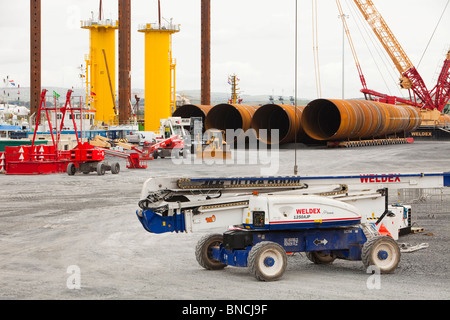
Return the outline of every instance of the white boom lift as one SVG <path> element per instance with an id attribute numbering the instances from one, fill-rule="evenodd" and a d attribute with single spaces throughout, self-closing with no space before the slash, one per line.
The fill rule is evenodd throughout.
<path id="1" fill-rule="evenodd" d="M 200 265 L 207 269 L 221 269 L 227 266 L 247 267 L 258 280 L 271 281 L 281 278 L 287 266 L 287 253 L 304 252 L 311 261 L 317 264 L 329 264 L 336 259 L 361 260 L 366 267 L 373 266 L 379 269 L 381 273 L 390 273 L 396 269 L 400 260 L 400 250 L 396 241 L 401 233 L 411 231 L 411 206 L 388 203 L 388 189 L 446 187 L 450 185 L 450 173 L 423 173 L 418 174 L 393 174 L 323 177 L 256 177 L 216 178 L 152 178 L 146 181 L 143 187 L 137 215 L 145 230 L 157 234 L 171 232 L 218 232 L 203 237 L 196 246 L 196 258 Z"/>

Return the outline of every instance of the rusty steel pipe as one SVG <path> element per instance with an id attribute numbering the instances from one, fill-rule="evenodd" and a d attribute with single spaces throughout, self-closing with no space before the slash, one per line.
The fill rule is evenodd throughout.
<path id="1" fill-rule="evenodd" d="M 322 141 L 330 141 L 354 139 L 370 139 L 386 137 L 387 135 L 406 133 L 414 130 L 420 126 L 421 118 L 418 110 L 411 106 L 386 104 L 373 101 L 359 100 L 335 100 L 319 99 L 309 103 L 303 111 L 302 122 L 302 126 L 305 131 L 311 138 Z"/>
<path id="2" fill-rule="evenodd" d="M 211 102 L 211 0 L 201 0 L 201 105 L 209 105 Z"/>
<path id="3" fill-rule="evenodd" d="M 119 24 L 119 47 L 118 45 L 119 56 L 119 124 L 126 123 L 130 120 L 131 114 L 131 78 L 130 74 L 131 70 L 131 0 L 118 0 Z"/>
<path id="4" fill-rule="evenodd" d="M 233 130 L 242 129 L 244 132 L 251 128 L 251 121 L 254 113 L 258 110 L 259 106 L 244 105 L 236 104 L 220 104 L 213 107 L 208 113 L 206 117 L 205 126 L 205 130 L 214 129 L 222 130 L 233 129 Z"/>
<path id="5" fill-rule="evenodd" d="M 41 0 L 30 0 L 30 115 L 37 113 L 40 105 L 41 87 L 41 17 Z"/>
<path id="6" fill-rule="evenodd" d="M 206 105 L 199 105 L 187 104 L 182 106 L 181 106 L 176 109 L 173 114 L 173 117 L 189 118 L 194 117 L 200 117 L 202 118 L 202 122 L 204 125 L 206 117 L 208 113 L 212 108 L 214 106 Z"/>
<path id="7" fill-rule="evenodd" d="M 254 114 L 251 124 L 252 128 L 255 129 L 257 137 L 260 141 L 266 144 L 284 144 L 294 142 L 296 137 L 298 142 L 303 142 L 307 136 L 301 125 L 302 114 L 305 106 L 297 106 L 297 111 L 293 105 L 266 104 L 268 105 L 261 106 Z M 279 134 L 279 141 L 272 141 L 272 130 L 278 130 Z M 267 130 L 267 136 L 260 135 L 260 130 Z"/>
<path id="8" fill-rule="evenodd" d="M 409 113 L 409 122 L 403 132 L 408 133 L 415 130 L 420 127 L 422 120 L 422 118 L 420 114 L 420 110 L 416 107 L 408 105 L 400 105 L 397 107 L 401 107 L 406 109 Z"/>

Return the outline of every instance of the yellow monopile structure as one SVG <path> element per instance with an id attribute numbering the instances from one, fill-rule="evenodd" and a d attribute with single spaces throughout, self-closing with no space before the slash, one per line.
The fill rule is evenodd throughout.
<path id="1" fill-rule="evenodd" d="M 104 123 L 106 125 L 115 123 L 117 119 L 116 99 L 115 88 L 115 54 L 116 50 L 115 45 L 115 30 L 118 29 L 118 21 L 108 20 L 97 20 L 91 19 L 86 21 L 82 21 L 82 28 L 90 30 L 90 52 L 87 61 L 86 71 L 89 83 L 87 95 L 90 102 L 91 100 L 91 108 L 96 110 L 95 118 L 100 124 Z"/>
<path id="2" fill-rule="evenodd" d="M 175 25 L 171 24 L 146 24 L 139 26 L 139 32 L 145 33 L 145 131 L 158 131 L 160 127 L 160 120 L 170 118 L 173 111 L 175 91 L 175 64 L 172 59 L 171 40 L 171 35 L 180 31 L 179 25 Z"/>

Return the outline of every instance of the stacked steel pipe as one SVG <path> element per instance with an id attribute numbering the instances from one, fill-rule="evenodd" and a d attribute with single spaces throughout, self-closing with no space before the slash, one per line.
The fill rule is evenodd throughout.
<path id="1" fill-rule="evenodd" d="M 265 144 L 284 144 L 294 142 L 296 141 L 303 142 L 307 139 L 307 136 L 301 125 L 302 114 L 305 106 L 297 106 L 297 109 L 292 105 L 286 105 L 268 104 L 259 108 L 255 113 L 252 120 L 252 128 L 255 129 L 258 139 Z M 272 130 L 278 130 L 278 134 L 279 142 L 272 141 Z M 260 135 L 260 130 L 267 130 L 265 135 Z"/>
<path id="2" fill-rule="evenodd" d="M 421 124 L 420 112 L 414 107 L 406 105 L 393 105 L 363 100 L 337 100 L 319 99 L 311 102 L 306 106 L 300 106 L 269 104 L 261 106 L 221 104 L 215 106 L 193 105 L 184 105 L 175 111 L 174 116 L 179 116 L 184 118 L 197 117 L 202 117 L 205 125 L 205 129 L 234 130 L 242 129 L 245 133 L 249 128 L 255 129 L 259 141 L 266 144 L 285 144 L 295 142 L 311 143 L 309 142 L 369 139 L 376 139 L 385 138 L 392 135 L 400 135 L 416 130 Z M 279 142 L 272 140 L 271 130 L 279 130 Z M 260 135 L 260 130 L 266 130 L 267 134 Z"/>
<path id="3" fill-rule="evenodd" d="M 173 114 L 173 117 L 189 118 L 196 117 L 201 117 L 202 119 L 202 123 L 204 124 L 208 113 L 211 109 L 214 106 L 206 105 L 197 105 L 187 104 L 177 108 Z"/>
<path id="4" fill-rule="evenodd" d="M 206 130 L 211 129 L 217 129 L 221 130 L 234 129 L 232 130 L 242 129 L 244 132 L 251 128 L 251 122 L 254 114 L 259 107 L 259 106 L 244 105 L 236 104 L 219 104 L 214 107 L 209 111 L 205 122 L 205 126 Z"/>
<path id="5" fill-rule="evenodd" d="M 334 100 L 318 99 L 308 104 L 303 113 L 302 120 L 302 126 L 305 131 L 311 138 L 322 141 L 330 141 L 360 139 L 366 139 L 383 138 L 389 135 L 406 133 L 415 130 L 420 126 L 421 118 L 417 109 L 411 106 L 386 104 L 373 101 L 359 100 Z"/>

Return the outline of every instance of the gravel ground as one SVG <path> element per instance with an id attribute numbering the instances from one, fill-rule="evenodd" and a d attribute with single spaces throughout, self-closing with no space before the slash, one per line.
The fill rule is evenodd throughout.
<path id="1" fill-rule="evenodd" d="M 206 271 L 199 266 L 195 259 L 194 248 L 202 234 L 150 234 L 143 229 L 136 217 L 136 211 L 142 185 L 147 178 L 155 176 L 240 176 L 259 175 L 264 165 L 252 164 L 222 165 L 174 164 L 169 158 L 150 161 L 146 170 L 128 170 L 121 161 L 122 170 L 119 175 L 107 174 L 101 177 L 95 174 L 70 176 L 63 174 L 36 176 L 18 176 L 0 175 L 0 299 L 29 300 L 106 299 L 207 300 L 346 300 L 372 299 L 445 300 L 450 298 L 449 242 L 450 238 L 450 208 L 442 204 L 437 212 L 430 212 L 423 206 L 413 213 L 414 224 L 424 228 L 424 232 L 401 237 L 399 242 L 413 244 L 429 243 L 429 247 L 412 253 L 404 253 L 398 269 L 394 274 L 382 275 L 377 289 L 370 286 L 372 275 L 366 273 L 362 263 L 339 260 L 328 266 L 313 265 L 304 255 L 299 254 L 289 257 L 287 271 L 281 280 L 269 283 L 259 282 L 244 268 L 229 267 L 219 271 Z M 410 145 L 387 146 L 350 149 L 298 148 L 299 175 L 323 174 L 435 172 L 448 171 L 450 155 L 450 142 L 432 143 L 417 142 Z M 280 175 L 292 175 L 294 165 L 294 150 L 285 148 L 280 150 L 279 165 L 276 173 Z"/>

